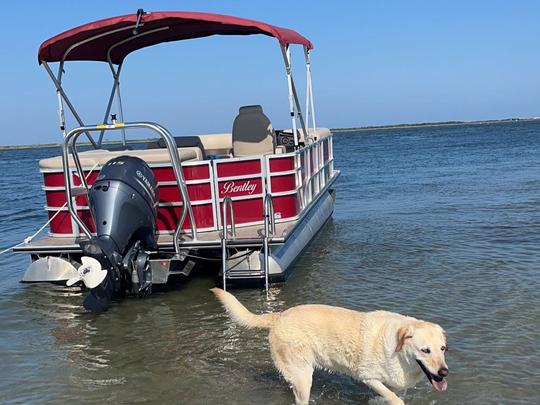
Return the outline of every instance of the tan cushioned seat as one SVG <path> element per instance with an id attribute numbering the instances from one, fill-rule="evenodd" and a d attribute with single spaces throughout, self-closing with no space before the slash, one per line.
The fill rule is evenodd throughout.
<path id="1" fill-rule="evenodd" d="M 198 135 L 203 145 L 206 150 L 211 149 L 221 149 L 232 148 L 232 133 L 219 133 L 217 134 L 210 134 Z"/>
<path id="2" fill-rule="evenodd" d="M 220 133 L 218 134 L 212 134 L 198 135 L 204 147 L 206 155 L 227 155 L 231 153 L 232 149 L 232 133 Z"/>
<path id="3" fill-rule="evenodd" d="M 232 135 L 233 156 L 238 157 L 274 153 L 275 142 L 274 131 L 271 123 L 267 116 L 263 113 L 262 107 L 258 105 L 240 107 L 238 116 L 234 119 Z"/>
<path id="4" fill-rule="evenodd" d="M 101 166 L 114 157 L 125 155 L 139 157 L 149 164 L 162 163 L 170 163 L 170 157 L 167 149 L 151 149 L 147 150 L 130 150 L 118 151 L 96 150 L 92 150 L 79 153 L 79 158 L 83 167 L 87 168 L 92 167 L 97 164 Z M 201 152 L 199 148 L 193 147 L 189 148 L 179 148 L 178 152 L 181 161 L 195 161 L 201 159 Z M 63 169 L 61 156 L 39 160 L 40 169 Z M 71 156 L 69 157 L 70 167 L 74 169 L 75 165 Z"/>

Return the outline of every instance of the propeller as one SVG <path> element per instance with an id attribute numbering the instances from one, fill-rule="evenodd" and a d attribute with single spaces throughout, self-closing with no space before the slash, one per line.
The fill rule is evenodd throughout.
<path id="1" fill-rule="evenodd" d="M 103 270 L 99 261 L 94 258 L 87 256 L 81 256 L 82 265 L 78 269 L 78 276 L 68 279 L 66 285 L 70 286 L 80 281 L 84 283 L 87 288 L 92 289 L 100 285 L 103 281 L 107 275 L 107 270 Z"/>

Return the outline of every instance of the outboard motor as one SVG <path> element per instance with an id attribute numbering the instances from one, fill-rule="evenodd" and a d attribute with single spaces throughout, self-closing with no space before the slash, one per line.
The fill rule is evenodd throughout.
<path id="1" fill-rule="evenodd" d="M 152 277 L 148 252 L 157 250 L 156 231 L 156 220 L 159 197 L 155 177 L 146 162 L 139 158 L 128 156 L 119 156 L 107 162 L 89 191 L 89 207 L 96 226 L 96 236 L 89 241 L 81 243 L 83 254 L 79 280 L 70 280 L 68 284 L 82 280 L 90 290 L 84 301 L 84 308 L 98 313 L 107 309 L 113 296 L 121 296 L 129 293 L 141 296 L 151 293 L 151 283 Z"/>

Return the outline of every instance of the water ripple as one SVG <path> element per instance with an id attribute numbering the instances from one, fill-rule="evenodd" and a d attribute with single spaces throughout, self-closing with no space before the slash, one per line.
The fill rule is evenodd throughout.
<path id="1" fill-rule="evenodd" d="M 540 255 L 540 201 L 537 194 L 540 183 L 540 125 L 522 124 L 410 129 L 335 135 L 336 166 L 344 172 L 336 188 L 338 197 L 334 217 L 307 250 L 287 283 L 272 288 L 269 301 L 260 290 L 235 290 L 235 294 L 251 309 L 258 312 L 280 311 L 301 303 L 321 303 L 361 310 L 387 309 L 437 322 L 445 327 L 449 336 L 450 391 L 436 394 L 425 381 L 403 395 L 408 404 L 529 404 L 538 402 L 540 360 L 537 354 L 540 318 Z M 122 403 L 167 402 L 194 404 L 291 404 L 291 391 L 273 368 L 264 332 L 244 330 L 232 323 L 208 291 L 217 281 L 209 272 L 143 300 L 128 299 L 115 304 L 108 313 L 96 317 L 81 310 L 82 292 L 49 285 L 22 285 L 17 282 L 29 261 L 19 256 L 3 256 L 0 266 L 3 276 L 0 286 L 0 341 L 2 364 L 0 375 L 0 402 L 118 402 Z M 10 246 L 30 234 L 46 220 L 36 160 L 57 153 L 53 150 L 0 152 L 0 166 L 5 180 L 0 186 L 0 246 Z M 347 377 L 316 372 L 312 394 L 312 404 L 381 404 L 370 390 Z M 25 183 L 15 181 L 24 175 Z M 11 169 L 17 160 L 17 171 Z"/>

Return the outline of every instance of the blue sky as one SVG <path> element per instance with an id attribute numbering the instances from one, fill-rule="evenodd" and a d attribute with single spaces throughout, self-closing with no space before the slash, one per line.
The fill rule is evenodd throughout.
<path id="1" fill-rule="evenodd" d="M 182 10 L 215 12 L 260 20 L 294 29 L 311 39 L 315 46 L 312 58 L 316 110 L 319 126 L 344 127 L 408 122 L 487 119 L 540 116 L 540 23 L 540 1 L 384 1 L 374 0 L 330 2 L 324 1 L 108 1 L 18 1 L 4 6 L 1 25 L 0 105 L 1 145 L 57 142 L 62 138 L 58 131 L 54 88 L 45 71 L 37 63 L 37 49 L 42 41 L 69 28 L 98 19 L 133 12 L 141 6 L 146 10 Z M 126 59 L 122 80 L 122 88 L 126 121 L 157 121 L 176 134 L 189 134 L 229 131 L 239 105 L 261 104 L 277 128 L 289 126 L 287 88 L 280 51 L 275 39 L 262 36 L 217 37 L 165 44 L 135 52 Z M 68 63 L 64 84 L 86 123 L 101 122 L 111 83 L 110 73 L 105 63 Z M 293 65 L 300 88 L 304 80 L 301 47 L 293 53 Z"/>

